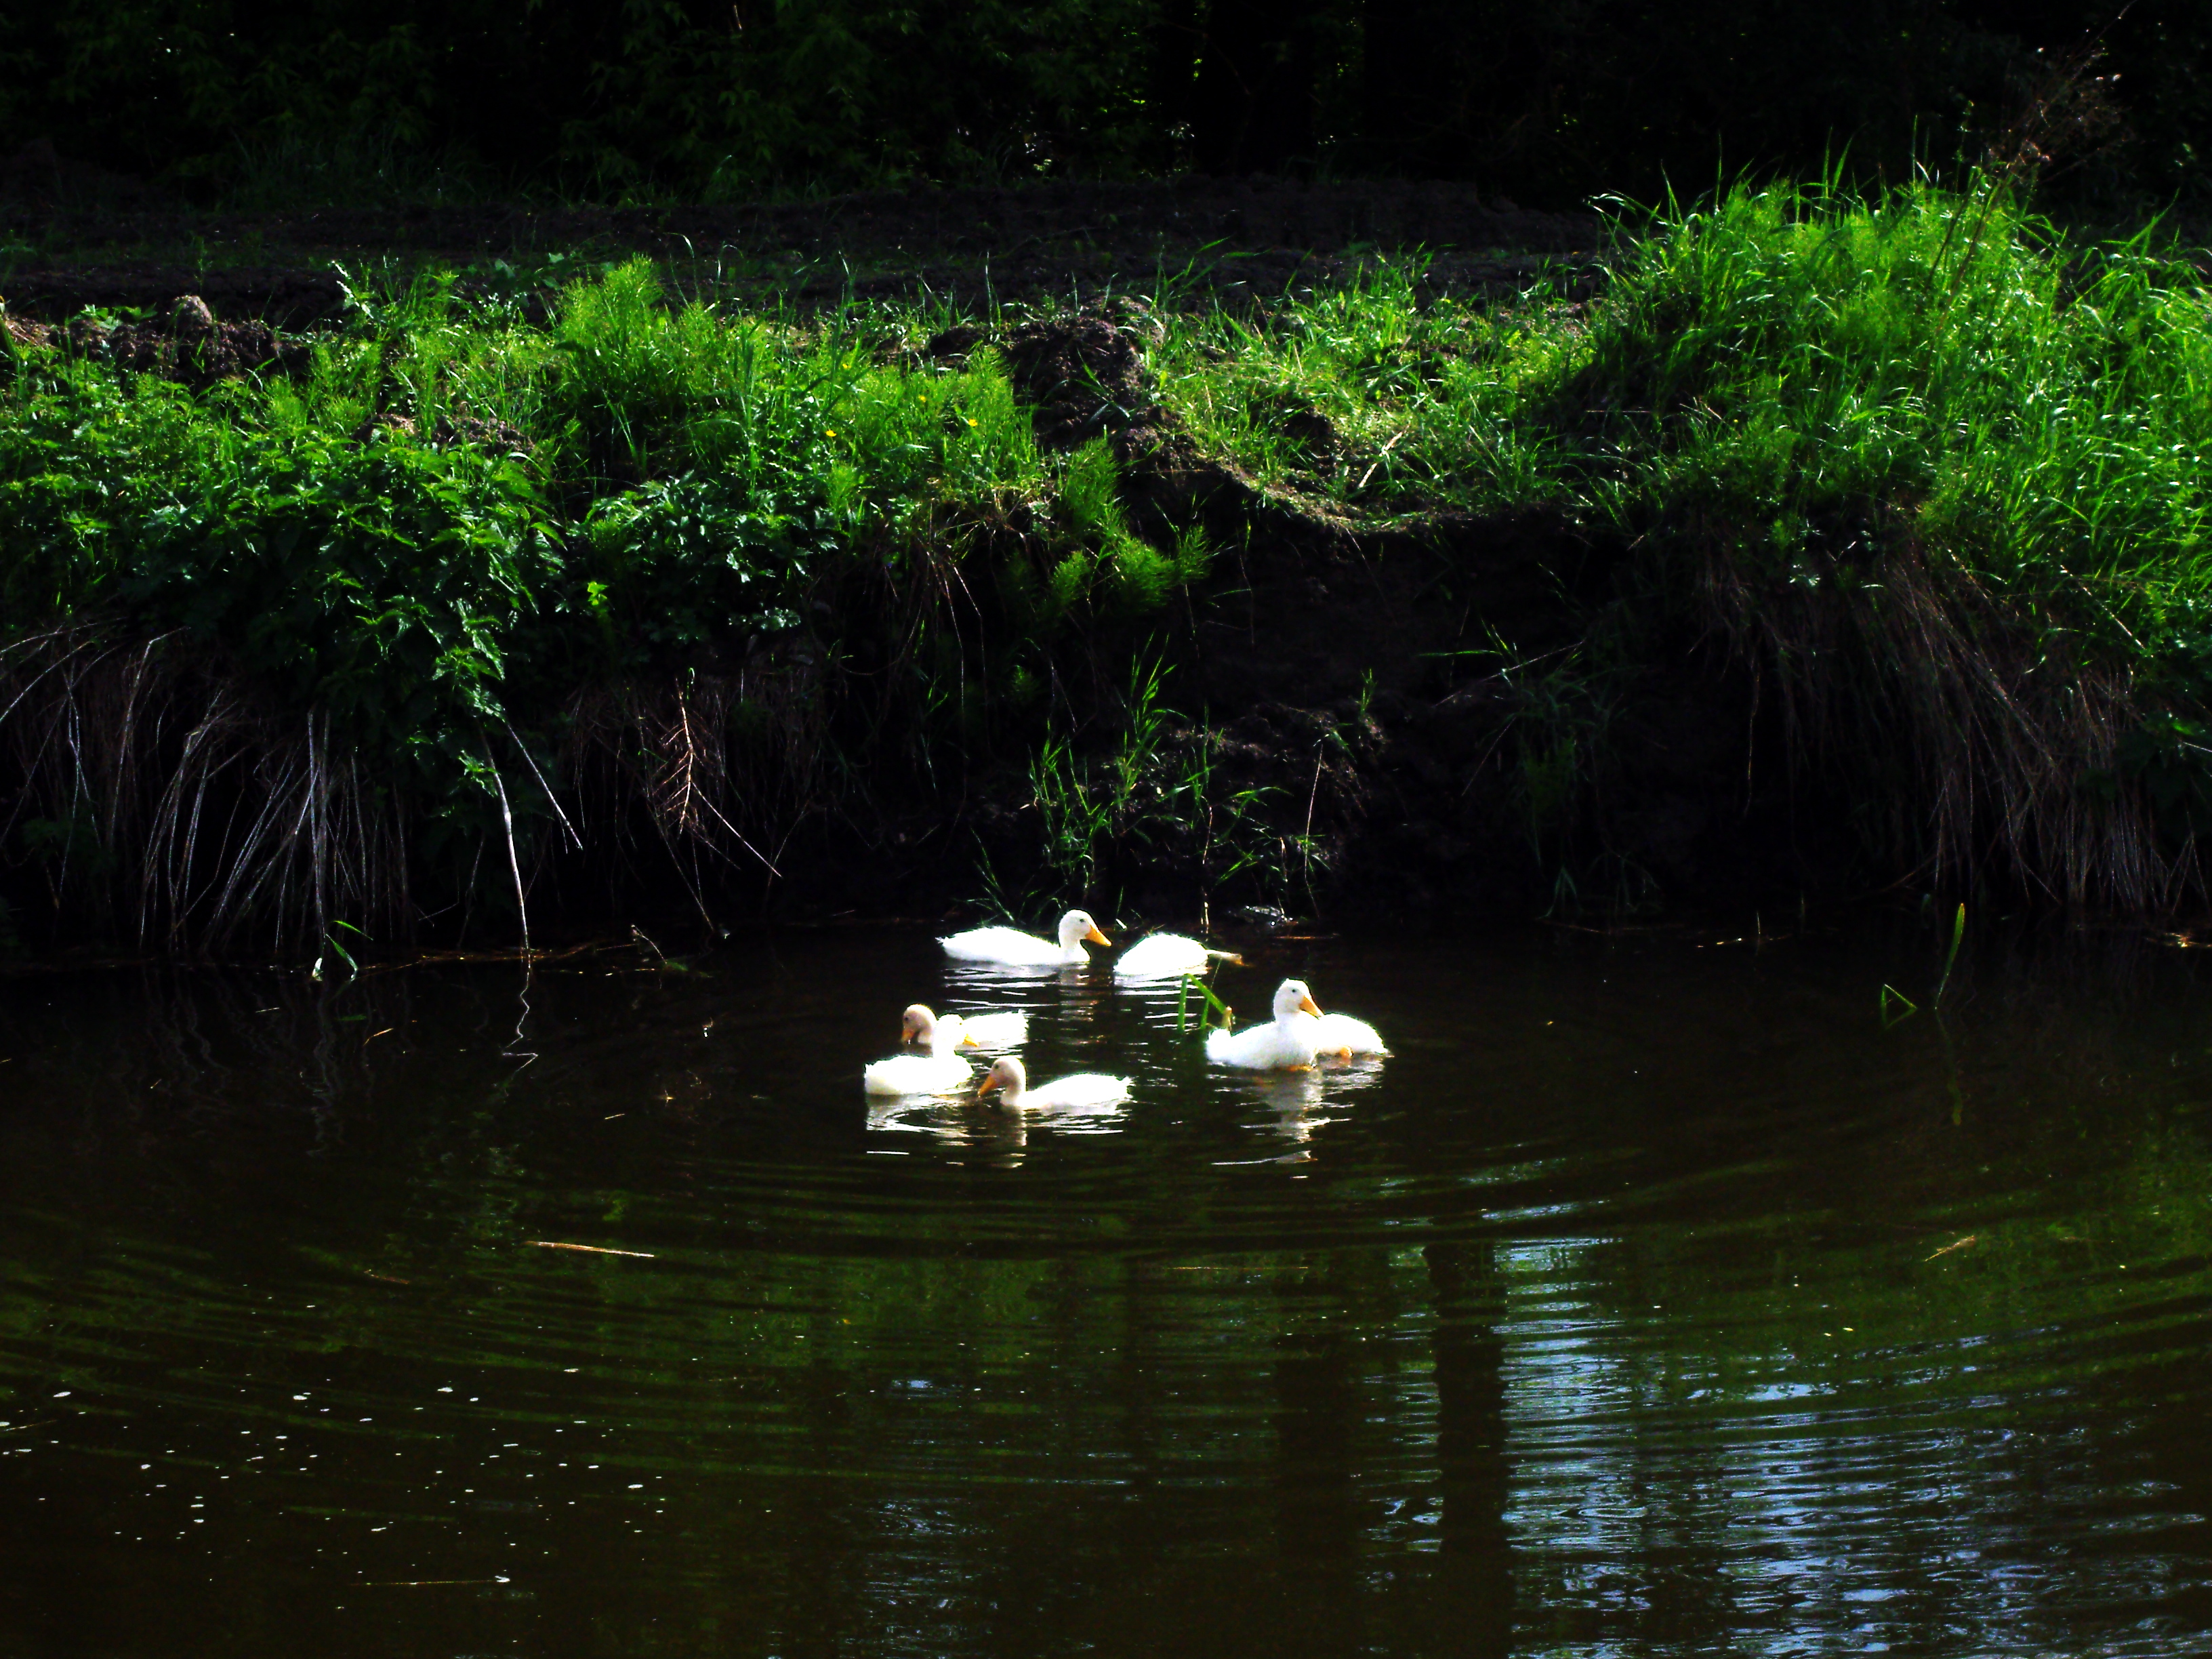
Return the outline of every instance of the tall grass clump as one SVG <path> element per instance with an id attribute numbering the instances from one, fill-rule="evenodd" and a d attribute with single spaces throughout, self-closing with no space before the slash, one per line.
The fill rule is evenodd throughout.
<path id="1" fill-rule="evenodd" d="M 457 905 L 525 906 L 538 852 L 599 833 L 618 846 L 639 812 L 682 866 L 729 857 L 773 868 L 773 838 L 823 801 L 836 767 L 836 711 L 873 698 L 860 738 L 927 744 L 927 679 L 973 653 L 977 598 L 1134 546 L 1096 466 L 1068 511 L 996 356 L 942 367 L 898 352 L 878 319 L 852 313 L 800 322 L 671 302 L 641 260 L 566 288 L 548 325 L 458 295 L 449 277 L 358 294 L 346 327 L 319 340 L 303 374 L 188 389 L 76 350 L 64 335 L 10 345 L 0 373 L 0 863 L 33 874 L 53 907 L 167 945 L 222 946 L 251 926 L 279 947 L 315 943 L 341 921 L 392 937 Z M 1001 632 L 1056 620 L 1029 611 L 1000 618 Z M 999 577 L 968 580 L 978 558 Z"/>
<path id="2" fill-rule="evenodd" d="M 1625 532 L 1654 538 L 1657 580 L 1698 602 L 1770 676 L 1801 733 L 1803 757 L 1849 782 L 1869 839 L 1899 859 L 1923 858 L 1952 879 L 2002 867 L 2072 902 L 2159 903 L 2196 877 L 2186 805 L 2161 835 L 2146 771 L 2178 757 L 2153 751 L 2175 715 L 2200 719 L 2209 693 L 2197 644 L 2209 595 L 2204 460 L 2212 452 L 2212 325 L 2203 283 L 2190 266 L 2157 258 L 2147 238 L 2097 247 L 2069 244 L 1993 187 L 1960 196 L 1919 187 L 1869 205 L 1802 191 L 1741 191 L 1671 228 L 1601 308 L 1584 364 L 1558 392 L 1585 411 L 1589 497 Z"/>
<path id="3" fill-rule="evenodd" d="M 1450 507 L 1493 514 L 1543 508 L 1632 556 L 1604 625 L 1656 641 L 1666 618 L 1719 630 L 1784 708 L 1793 759 L 1856 802 L 1863 838 L 1887 860 L 1954 879 L 2001 872 L 2067 901 L 2154 905 L 2195 884 L 2194 833 L 2212 821 L 2212 777 L 2201 764 L 2212 688 L 2212 562 L 2207 562 L 2207 456 L 2212 456 L 2212 298 L 2199 271 L 2154 238 L 2084 243 L 2039 220 L 1999 181 L 1956 192 L 1919 183 L 1868 199 L 1817 186 L 1735 187 L 1708 205 L 1620 218 L 1620 245 L 1603 289 L 1586 301 L 1544 283 L 1504 304 L 1424 301 L 1412 270 L 1384 271 L 1346 293 L 1194 320 L 1164 351 L 1168 395 L 1185 419 L 1273 487 L 1372 523 Z"/>

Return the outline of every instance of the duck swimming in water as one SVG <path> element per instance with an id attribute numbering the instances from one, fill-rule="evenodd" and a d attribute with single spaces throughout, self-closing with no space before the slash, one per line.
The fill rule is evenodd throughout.
<path id="1" fill-rule="evenodd" d="M 956 1052 L 961 1046 L 975 1046 L 958 1035 L 946 1032 L 940 1023 L 933 1030 L 930 1050 L 927 1054 L 901 1054 L 871 1064 L 863 1070 L 864 1092 L 873 1097 L 950 1094 L 963 1091 L 975 1075 L 973 1067 Z M 902 1038 L 912 1032 L 914 1008 L 908 1008 Z"/>
<path id="2" fill-rule="evenodd" d="M 1008 1107 L 1037 1109 L 1081 1109 L 1116 1104 L 1129 1098 L 1130 1079 L 1101 1074 L 1075 1074 L 1030 1089 L 1021 1060 L 1004 1055 L 994 1064 L 977 1091 L 977 1099 L 995 1091 L 1001 1094 L 1001 1103 Z"/>
<path id="3" fill-rule="evenodd" d="M 902 1019 L 902 1040 L 933 1048 L 942 1043 L 949 1048 L 969 1046 L 1000 1050 L 1023 1043 L 1027 1035 L 1027 1013 L 1018 1011 L 936 1015 L 927 1006 L 916 1004 L 906 1008 Z"/>
<path id="4" fill-rule="evenodd" d="M 1285 980 L 1273 998 L 1273 1021 L 1235 1032 L 1216 1029 L 1206 1032 L 1206 1056 L 1212 1063 L 1261 1070 L 1297 1068 L 1312 1066 L 1317 1054 L 1317 1030 L 1321 1012 L 1303 981 Z"/>
<path id="5" fill-rule="evenodd" d="M 956 960 L 1018 967 L 1082 966 L 1088 963 L 1085 941 L 1109 946 L 1111 941 L 1101 932 L 1087 912 L 1074 909 L 1063 915 L 1057 927 L 1057 945 L 1010 927 L 990 926 L 939 939 L 947 956 Z"/>
<path id="6" fill-rule="evenodd" d="M 1241 963 L 1242 959 L 1231 952 L 1210 950 L 1194 939 L 1170 933 L 1154 933 L 1133 943 L 1115 962 L 1114 970 L 1116 979 L 1132 980 L 1168 978 L 1203 973 L 1215 959 Z"/>

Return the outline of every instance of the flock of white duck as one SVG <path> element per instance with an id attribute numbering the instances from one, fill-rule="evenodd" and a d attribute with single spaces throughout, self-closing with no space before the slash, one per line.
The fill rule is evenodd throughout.
<path id="1" fill-rule="evenodd" d="M 1098 1073 L 1075 1074 L 1036 1085 L 1029 1082 L 1021 1060 L 1005 1052 L 1027 1039 L 1028 1015 L 1018 1012 L 938 1014 L 919 1003 L 904 1010 L 901 1042 L 920 1048 L 869 1065 L 863 1073 L 866 1092 L 876 1097 L 965 1094 L 975 1074 L 962 1048 L 1000 1051 L 975 1091 L 976 1099 L 995 1091 L 1008 1107 L 1078 1110 L 1117 1104 L 1131 1093 L 1129 1079 Z M 1205 1036 L 1207 1058 L 1212 1063 L 1255 1071 L 1311 1068 L 1322 1056 L 1380 1055 L 1388 1052 L 1374 1026 L 1342 1014 L 1322 1014 L 1304 981 L 1285 980 L 1273 995 L 1271 1021 L 1239 1030 L 1209 1029 Z M 1003 927 L 979 928 L 939 939 L 948 957 L 957 961 L 1012 968 L 1053 968 L 1088 964 L 1087 944 L 1112 944 L 1087 913 L 1076 909 L 1060 918 L 1054 942 Z M 1129 947 L 1114 964 L 1117 981 L 1159 980 L 1202 973 L 1216 960 L 1239 960 L 1182 935 L 1154 933 Z"/>

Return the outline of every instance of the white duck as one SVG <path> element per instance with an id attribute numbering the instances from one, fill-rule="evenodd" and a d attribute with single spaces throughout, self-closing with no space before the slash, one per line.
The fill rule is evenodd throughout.
<path id="1" fill-rule="evenodd" d="M 1053 967 L 1085 964 L 1088 960 L 1084 941 L 1109 946 L 1111 943 L 1085 911 L 1072 910 L 1062 917 L 1057 927 L 1057 945 L 1010 927 L 994 927 L 975 929 L 939 939 L 948 956 L 953 959 L 1018 967 Z"/>
<path id="2" fill-rule="evenodd" d="M 1375 1028 L 1367 1023 L 1340 1013 L 1304 1017 L 1314 1022 L 1316 1052 L 1343 1056 L 1388 1054 L 1389 1050 Z"/>
<path id="3" fill-rule="evenodd" d="M 1213 1063 L 1261 1070 L 1311 1066 L 1316 1056 L 1316 1028 L 1321 1012 L 1303 981 L 1285 980 L 1273 998 L 1273 1021 L 1235 1032 L 1216 1029 L 1207 1031 L 1206 1048 L 1208 1060 Z"/>
<path id="4" fill-rule="evenodd" d="M 1241 963 L 1242 959 L 1231 952 L 1210 950 L 1194 939 L 1170 933 L 1155 933 L 1136 941 L 1115 961 L 1114 972 L 1117 979 L 1159 979 L 1204 973 L 1214 959 Z"/>
<path id="5" fill-rule="evenodd" d="M 864 1068 L 864 1092 L 873 1097 L 950 1094 L 963 1091 L 974 1077 L 974 1068 L 956 1052 L 963 1039 L 945 1033 L 940 1024 L 927 1054 L 902 1054 L 872 1063 Z M 915 1010 L 908 1010 L 908 1026 Z"/>
<path id="6" fill-rule="evenodd" d="M 1127 1099 L 1131 1090 L 1130 1079 L 1101 1074 L 1076 1074 L 1030 1089 L 1022 1061 L 1012 1056 L 1003 1056 L 994 1064 L 977 1091 L 977 1099 L 996 1090 L 1001 1093 L 1001 1103 L 1009 1107 L 1049 1110 L 1092 1109 L 1116 1104 Z"/>
<path id="7" fill-rule="evenodd" d="M 1027 1014 L 1018 1010 L 974 1014 L 934 1014 L 927 1006 L 916 1004 L 904 1010 L 902 1040 L 933 1048 L 969 1046 L 1000 1050 L 1020 1044 L 1026 1039 Z"/>

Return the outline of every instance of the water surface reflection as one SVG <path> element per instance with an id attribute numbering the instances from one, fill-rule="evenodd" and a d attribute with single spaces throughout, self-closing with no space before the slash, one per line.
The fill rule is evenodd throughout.
<path id="1" fill-rule="evenodd" d="M 1409 951 L 1326 939 L 1255 945 L 1221 993 L 1255 1010 L 1285 973 L 1383 1027 L 1392 1057 L 1264 1079 L 1208 1071 L 1167 987 L 1117 990 L 1104 972 L 949 975 L 926 935 L 824 933 L 746 941 L 681 974 L 599 957 L 518 971 L 447 965 L 320 986 L 271 972 L 76 974 L 0 981 L 0 1637 L 25 1654 L 1276 1653 L 2173 1653 L 2212 1644 L 2212 1470 L 2205 1450 L 2212 1079 L 2194 958 L 2178 952 L 1983 965 L 1962 1008 L 1884 1030 L 1873 994 L 1919 963 L 1916 935 L 1810 936 L 1753 952 L 1690 935 L 1609 943 L 1548 935 Z M 1135 1079 L 1126 1108 L 1066 1118 L 959 1098 L 869 1103 L 858 1081 L 914 1001 L 1029 1011 L 1031 1075 L 1108 1070 Z"/>

